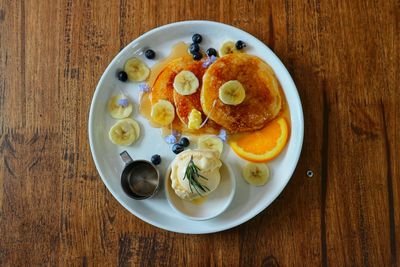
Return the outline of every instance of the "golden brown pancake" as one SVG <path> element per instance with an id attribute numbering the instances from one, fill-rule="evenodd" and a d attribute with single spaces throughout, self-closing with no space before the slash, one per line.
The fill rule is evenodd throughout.
<path id="1" fill-rule="evenodd" d="M 173 92 L 174 94 L 173 82 L 175 77 L 180 71 L 184 69 L 194 61 L 189 57 L 183 57 L 175 59 L 168 63 L 161 72 L 156 79 L 152 88 L 151 93 L 150 99 L 152 105 L 158 102 L 158 100 L 162 99 L 170 101 L 172 103 L 174 103 L 174 99 Z"/>
<path id="2" fill-rule="evenodd" d="M 151 105 L 153 105 L 158 102 L 159 99 L 167 100 L 173 104 L 174 104 L 174 91 L 173 84 L 175 76 L 182 70 L 192 63 L 193 60 L 189 57 L 183 57 L 175 59 L 168 63 L 161 72 L 158 76 L 153 85 L 151 91 L 150 97 Z M 182 130 L 181 123 L 179 116 L 175 116 L 173 123 L 174 126 L 180 128 L 177 130 Z"/>
<path id="3" fill-rule="evenodd" d="M 277 80 L 271 67 L 259 58 L 254 56 L 243 53 L 234 53 L 222 57 L 208 68 L 203 78 L 203 86 L 201 92 L 201 104 L 204 113 L 208 115 L 211 119 L 231 133 L 256 130 L 264 127 L 266 124 L 277 116 L 282 106 L 278 80 Z M 221 85 L 230 80 L 238 80 L 244 87 L 247 95 L 241 104 L 235 106 L 231 105 L 227 105 L 220 101 L 219 96 L 219 89 Z M 211 114 L 212 105 L 214 100 L 218 100 Z"/>
<path id="4" fill-rule="evenodd" d="M 150 99 L 152 105 L 161 99 L 167 100 L 174 104 L 176 109 L 176 113 L 181 121 L 186 125 L 188 124 L 188 118 L 192 109 L 196 109 L 202 113 L 202 117 L 203 121 L 206 117 L 203 112 L 200 100 L 200 95 L 203 75 L 206 70 L 202 65 L 203 61 L 194 61 L 190 55 L 175 59 L 168 63 L 157 78 L 152 88 Z M 176 75 L 183 70 L 187 70 L 193 72 L 199 81 L 199 88 L 194 94 L 185 96 L 176 92 L 173 87 L 173 83 Z M 214 128 L 220 128 L 214 123 L 210 121 L 205 125 Z M 202 129 L 206 132 L 207 132 L 207 129 Z"/>
<path id="5" fill-rule="evenodd" d="M 192 62 L 187 65 L 184 69 L 192 72 L 196 76 L 199 81 L 199 87 L 195 93 L 190 95 L 180 95 L 175 89 L 173 95 L 177 113 L 179 117 L 183 123 L 188 124 L 188 117 L 192 109 L 195 109 L 203 113 L 200 101 L 200 96 L 202 81 L 203 76 L 206 69 L 202 65 L 202 61 L 194 61 L 191 59 Z M 202 114 L 203 121 L 205 118 L 204 114 Z"/>

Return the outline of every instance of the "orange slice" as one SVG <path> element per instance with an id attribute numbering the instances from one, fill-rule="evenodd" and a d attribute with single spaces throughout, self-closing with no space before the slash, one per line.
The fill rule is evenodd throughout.
<path id="1" fill-rule="evenodd" d="M 287 121 L 283 117 L 279 117 L 267 124 L 263 129 L 249 133 L 239 134 L 230 138 L 228 142 L 231 147 L 238 156 L 246 160 L 253 162 L 266 162 L 271 160 L 278 156 L 285 146 L 289 135 L 289 129 Z"/>

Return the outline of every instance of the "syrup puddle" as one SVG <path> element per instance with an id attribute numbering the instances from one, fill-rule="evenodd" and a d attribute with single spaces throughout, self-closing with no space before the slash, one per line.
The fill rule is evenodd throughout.
<path id="1" fill-rule="evenodd" d="M 197 205 L 201 205 L 207 200 L 207 196 L 203 196 L 205 197 L 201 197 L 190 201 L 192 204 Z"/>

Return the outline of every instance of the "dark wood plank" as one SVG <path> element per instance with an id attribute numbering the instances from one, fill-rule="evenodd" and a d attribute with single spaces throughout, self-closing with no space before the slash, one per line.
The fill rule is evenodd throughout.
<path id="1" fill-rule="evenodd" d="M 326 33 L 322 35 L 321 44 L 334 48 L 321 51 L 323 58 L 328 58 L 323 63 L 323 74 L 326 81 L 327 102 L 329 106 L 329 124 L 328 128 L 329 146 L 322 148 L 327 150 L 327 187 L 325 220 L 326 224 L 327 259 L 329 265 L 385 266 L 396 265 L 396 234 L 393 230 L 395 209 L 391 202 L 395 196 L 388 189 L 392 188 L 391 167 L 385 155 L 387 149 L 395 144 L 385 141 L 385 133 L 388 129 L 382 113 L 382 102 L 386 109 L 394 112 L 396 89 L 398 93 L 398 81 L 390 74 L 398 65 L 391 57 L 397 53 L 394 32 L 389 29 L 395 22 L 395 17 L 390 15 L 396 8 L 395 4 L 390 2 L 380 3 L 349 1 L 345 3 L 321 3 L 321 16 L 326 19 L 323 24 Z M 340 16 L 338 24 L 328 23 L 336 17 L 331 11 L 335 9 Z M 366 14 L 359 17 L 353 14 Z M 379 14 L 373 10 L 380 10 Z"/>
<path id="2" fill-rule="evenodd" d="M 399 4 L 395 1 L 232 1 L 137 1 L 118 0 L 108 1 L 18 1 L 0 0 L 0 266 L 48 265 L 77 266 L 326 266 L 397 266 L 400 262 L 400 196 L 399 153 L 400 149 L 399 38 Z M 119 205 L 101 182 L 91 159 L 87 135 L 88 112 L 93 92 L 101 74 L 118 51 L 134 39 L 152 28 L 174 21 L 204 19 L 224 22 L 246 30 L 267 44 L 281 59 L 293 76 L 302 99 L 305 117 L 305 137 L 302 156 L 292 179 L 285 190 L 271 206 L 249 222 L 230 230 L 210 235 L 183 235 L 164 231 L 142 222 Z M 314 171 L 313 178 L 306 175 L 308 170 Z"/>

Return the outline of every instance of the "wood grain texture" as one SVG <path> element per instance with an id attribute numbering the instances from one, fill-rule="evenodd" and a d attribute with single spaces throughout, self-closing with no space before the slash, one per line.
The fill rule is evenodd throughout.
<path id="1" fill-rule="evenodd" d="M 237 1 L 134 0 L 86 1 L 61 0 L 23 1 L 0 0 L 0 266 L 297 266 L 400 266 L 400 104 L 399 63 L 400 3 L 394 0 L 380 1 L 345 0 L 341 1 Z M 279 56 L 294 78 L 302 100 L 305 116 L 305 137 L 301 159 L 292 179 L 284 191 L 270 207 L 248 222 L 231 230 L 209 235 L 181 235 L 160 230 L 137 219 L 116 202 L 100 180 L 91 158 L 87 135 L 88 110 L 95 87 L 101 74 L 118 51 L 138 36 L 155 27 L 171 22 L 196 19 L 213 20 L 234 25 L 252 34 L 267 44 Z M 306 176 L 307 169 L 314 172 L 312 179 Z"/>

